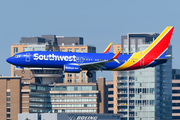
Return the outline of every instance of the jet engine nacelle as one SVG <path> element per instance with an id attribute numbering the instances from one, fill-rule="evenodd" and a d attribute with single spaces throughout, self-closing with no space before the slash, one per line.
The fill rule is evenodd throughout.
<path id="1" fill-rule="evenodd" d="M 64 65 L 64 72 L 75 73 L 79 73 L 81 71 L 80 66 L 74 65 Z"/>

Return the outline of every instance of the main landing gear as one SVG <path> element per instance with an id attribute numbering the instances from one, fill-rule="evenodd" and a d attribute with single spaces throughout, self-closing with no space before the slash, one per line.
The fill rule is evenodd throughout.
<path id="1" fill-rule="evenodd" d="M 85 74 L 90 78 L 94 77 L 93 76 L 93 74 L 89 71 Z"/>

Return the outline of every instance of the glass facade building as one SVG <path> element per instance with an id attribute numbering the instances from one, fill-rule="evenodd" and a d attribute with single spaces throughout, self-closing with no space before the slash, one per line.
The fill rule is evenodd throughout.
<path id="1" fill-rule="evenodd" d="M 113 112 L 120 114 L 122 120 L 167 120 L 171 119 L 171 116 L 172 112 L 171 107 L 172 107 L 171 100 L 172 93 L 171 92 L 171 87 L 172 65 L 172 60 L 168 60 L 168 62 L 164 64 L 154 67 L 131 71 L 125 71 L 115 72 L 114 77 L 114 83 L 116 94 L 113 94 L 117 97 L 114 101 L 115 105 L 114 106 L 115 111 Z M 122 47 L 122 54 L 128 54 L 144 50 L 153 42 L 158 35 L 159 34 L 129 34 L 126 36 L 122 36 L 121 45 L 121 46 L 116 45 L 113 47 L 117 47 L 114 50 L 115 53 L 118 48 Z M 172 46 L 169 46 L 167 53 L 169 55 L 173 54 L 172 53 Z"/>
<path id="2" fill-rule="evenodd" d="M 88 86 L 89 85 L 83 86 L 59 86 L 39 85 L 30 85 L 29 88 L 31 92 L 29 94 L 29 113 L 37 113 L 35 112 L 45 113 L 49 112 L 54 113 L 59 113 L 63 112 L 70 113 L 97 113 L 97 90 L 96 85 L 92 85 Z M 91 91 L 91 93 L 87 92 L 90 91 Z M 76 93 L 73 91 L 77 91 Z"/>

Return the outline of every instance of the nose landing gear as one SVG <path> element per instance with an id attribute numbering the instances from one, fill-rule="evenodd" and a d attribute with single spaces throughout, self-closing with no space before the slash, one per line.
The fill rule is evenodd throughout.
<path id="1" fill-rule="evenodd" d="M 24 69 L 20 72 L 23 74 L 25 73 Z"/>
<path id="2" fill-rule="evenodd" d="M 93 74 L 89 71 L 85 74 L 90 78 L 94 77 L 93 76 Z"/>

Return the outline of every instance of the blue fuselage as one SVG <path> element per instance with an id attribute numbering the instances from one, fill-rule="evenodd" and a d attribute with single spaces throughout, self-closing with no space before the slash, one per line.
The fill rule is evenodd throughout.
<path id="1" fill-rule="evenodd" d="M 112 53 L 107 54 L 97 53 L 84 53 L 66 52 L 59 52 L 41 51 L 28 51 L 30 52 L 26 52 L 18 53 L 14 56 L 7 59 L 7 63 L 8 62 L 14 65 L 22 67 L 32 67 L 51 68 L 62 68 L 65 66 L 63 65 L 72 64 L 77 64 L 96 63 L 101 61 L 105 61 L 110 59 L 115 55 Z M 125 63 L 132 55 L 133 54 L 125 55 L 121 55 L 121 53 L 117 59 L 120 62 L 113 61 L 106 63 L 104 67 L 100 68 L 103 70 L 112 70 L 117 68 Z M 162 60 L 161 63 L 152 63 L 153 66 L 158 64 L 162 64 Z M 88 66 L 86 69 L 84 66 L 83 70 L 88 70 Z M 93 70 L 97 70 L 96 68 L 90 69 Z"/>

